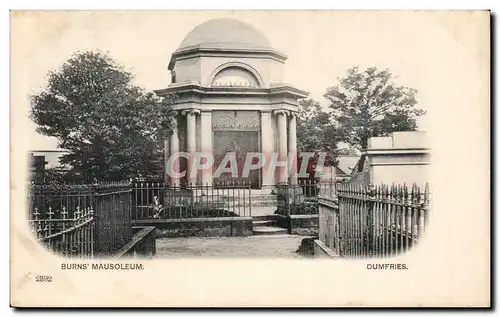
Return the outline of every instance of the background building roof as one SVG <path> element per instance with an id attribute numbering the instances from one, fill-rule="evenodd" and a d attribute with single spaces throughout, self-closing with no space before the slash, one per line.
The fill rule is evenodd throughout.
<path id="1" fill-rule="evenodd" d="M 360 158 L 360 155 L 342 155 L 337 157 L 338 163 L 337 168 L 339 169 L 347 175 L 351 175 L 354 167 L 355 167 Z"/>

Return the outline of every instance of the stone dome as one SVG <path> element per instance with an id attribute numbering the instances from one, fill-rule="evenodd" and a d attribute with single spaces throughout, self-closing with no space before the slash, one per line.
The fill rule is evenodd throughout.
<path id="1" fill-rule="evenodd" d="M 191 47 L 216 48 L 241 49 L 271 49 L 270 43 L 262 33 L 250 25 L 235 19 L 225 18 L 213 19 L 205 22 L 199 25 L 189 32 L 181 44 L 178 50 L 182 50 Z"/>

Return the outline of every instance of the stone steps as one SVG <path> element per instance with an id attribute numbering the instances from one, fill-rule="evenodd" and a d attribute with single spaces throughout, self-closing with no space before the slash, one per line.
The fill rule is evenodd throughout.
<path id="1" fill-rule="evenodd" d="M 265 226 L 275 226 L 276 222 L 275 220 L 256 220 L 258 221 L 253 221 L 253 223 L 254 227 Z"/>
<path id="2" fill-rule="evenodd" d="M 266 226 L 254 226 L 253 229 L 253 235 L 280 235 L 287 234 L 287 229 L 283 228 Z"/>
<path id="3" fill-rule="evenodd" d="M 259 216 L 253 216 L 253 235 L 284 235 L 288 234 L 287 229 L 285 228 L 277 227 L 277 219 L 276 215 L 263 215 Z"/>

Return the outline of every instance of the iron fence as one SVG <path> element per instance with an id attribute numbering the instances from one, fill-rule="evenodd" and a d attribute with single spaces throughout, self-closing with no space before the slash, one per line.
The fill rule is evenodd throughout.
<path id="1" fill-rule="evenodd" d="M 334 195 L 335 191 L 335 182 L 321 182 L 317 180 L 299 180 L 296 185 L 292 184 L 277 185 L 278 195 L 278 214 L 286 216 L 295 215 L 311 215 L 318 214 L 318 198 L 321 192 L 325 193 L 328 191 L 329 193 Z"/>
<path id="2" fill-rule="evenodd" d="M 346 183 L 337 185 L 337 195 L 325 198 L 335 198 L 336 200 L 326 199 L 320 203 L 320 239 L 329 247 L 341 256 L 353 258 L 376 257 L 386 257 L 400 254 L 412 248 L 422 236 L 427 224 L 429 211 L 430 193 L 428 184 L 422 189 L 414 183 L 411 188 L 406 185 L 395 185 L 389 186 L 384 184 L 376 186 Z"/>
<path id="3" fill-rule="evenodd" d="M 134 220 L 157 219 L 213 218 L 220 217 L 251 217 L 251 182 L 219 182 L 212 184 L 188 184 L 177 186 L 166 183 L 154 182 L 136 182 L 132 184 L 132 212 Z"/>
<path id="4" fill-rule="evenodd" d="M 75 257 L 92 258 L 97 255 L 111 254 L 116 251 L 131 239 L 132 231 L 130 217 L 130 184 L 126 182 L 102 182 L 95 184 L 30 184 L 28 188 L 29 210 L 29 226 L 36 239 L 52 251 L 65 257 Z"/>
<path id="5" fill-rule="evenodd" d="M 93 187 L 93 194 L 95 203 L 96 231 L 96 252 L 100 255 L 114 254 L 127 243 L 132 239 L 133 232 L 131 220 L 132 220 L 131 209 L 132 205 L 131 188 L 131 183 L 128 181 L 122 181 L 120 182 L 102 182 Z"/>

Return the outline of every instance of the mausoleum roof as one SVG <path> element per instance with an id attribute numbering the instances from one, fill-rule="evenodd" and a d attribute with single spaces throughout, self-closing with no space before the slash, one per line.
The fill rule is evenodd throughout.
<path id="1" fill-rule="evenodd" d="M 179 51 L 194 47 L 207 48 L 247 49 L 271 49 L 270 43 L 262 33 L 250 25 L 239 20 L 227 18 L 220 18 L 207 21 L 199 25 L 189 32 L 182 42 L 178 50 Z"/>

